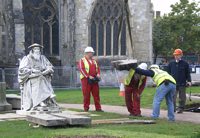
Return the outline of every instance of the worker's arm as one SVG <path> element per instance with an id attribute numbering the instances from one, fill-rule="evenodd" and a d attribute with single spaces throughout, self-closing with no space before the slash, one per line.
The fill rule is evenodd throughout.
<path id="1" fill-rule="evenodd" d="M 137 69 L 136 67 L 135 72 L 141 75 L 150 76 L 148 77 L 153 77 L 154 76 L 154 72 L 151 70 L 145 70 L 138 68 Z"/>
<path id="2" fill-rule="evenodd" d="M 167 67 L 167 71 L 170 75 L 171 73 L 171 63 L 169 63 Z"/>
<path id="3" fill-rule="evenodd" d="M 80 73 L 85 77 L 88 78 L 89 76 L 89 75 L 86 71 L 84 63 L 82 59 L 80 59 L 79 66 Z"/>

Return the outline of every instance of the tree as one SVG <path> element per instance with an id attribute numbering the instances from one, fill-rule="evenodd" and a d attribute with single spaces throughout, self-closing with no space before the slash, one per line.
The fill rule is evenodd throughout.
<path id="1" fill-rule="evenodd" d="M 158 55 L 162 55 L 164 57 L 168 57 L 170 55 L 174 45 L 173 40 L 173 35 L 170 30 L 169 23 L 170 21 L 168 20 L 170 19 L 165 16 L 161 18 L 154 19 L 153 32 L 153 44 L 154 48 L 153 46 L 154 59 L 154 63 L 156 63 L 156 60 Z"/>
<path id="2" fill-rule="evenodd" d="M 200 6 L 199 4 L 194 2 L 190 3 L 189 2 L 188 0 L 179 0 L 181 1 L 173 5 L 171 5 L 172 10 L 169 14 L 154 20 L 153 34 L 153 38 L 154 54 L 156 58 L 157 54 L 161 54 L 167 57 L 172 53 L 173 49 L 179 48 L 183 49 L 184 52 L 187 52 L 196 54 L 200 54 Z"/>

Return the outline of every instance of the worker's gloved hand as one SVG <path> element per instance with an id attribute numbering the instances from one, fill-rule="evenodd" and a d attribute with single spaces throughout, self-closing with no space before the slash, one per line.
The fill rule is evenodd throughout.
<path id="1" fill-rule="evenodd" d="M 188 87 L 192 86 L 192 83 L 191 82 L 187 82 L 187 86 L 190 86 Z"/>
<path id="2" fill-rule="evenodd" d="M 98 83 L 100 80 L 100 78 L 96 77 L 90 78 L 89 76 L 88 81 L 89 84 Z"/>
<path id="3" fill-rule="evenodd" d="M 98 82 L 102 79 L 98 77 L 94 77 L 94 81 L 97 82 Z"/>
<path id="4" fill-rule="evenodd" d="M 89 84 L 93 84 L 94 83 L 94 79 L 88 78 L 88 82 Z"/>

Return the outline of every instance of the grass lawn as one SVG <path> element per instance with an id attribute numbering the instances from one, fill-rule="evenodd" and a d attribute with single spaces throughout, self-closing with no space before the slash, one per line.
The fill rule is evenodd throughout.
<path id="1" fill-rule="evenodd" d="M 124 97 L 120 97 L 119 94 L 119 89 L 117 88 L 101 88 L 100 90 L 101 104 L 125 106 L 125 104 Z M 82 104 L 82 93 L 81 89 L 77 89 L 73 90 L 55 90 L 56 96 L 56 101 L 59 103 L 65 103 L 78 104 Z M 144 108 L 152 108 L 152 103 L 156 88 L 152 87 L 148 87 L 146 88 L 145 88 L 141 96 L 141 107 Z M 192 88 L 187 88 L 187 92 L 188 94 L 191 90 L 191 93 L 200 93 L 200 87 L 190 87 Z M 166 105 L 164 100 L 161 105 L 161 108 L 166 109 Z M 20 92 L 14 91 L 7 91 L 7 93 L 18 93 Z M 189 99 L 187 99 L 187 104 L 191 104 L 195 101 L 189 101 Z M 91 99 L 91 103 L 93 103 L 93 99 Z"/>
<path id="2" fill-rule="evenodd" d="M 124 98 L 125 97 L 121 97 L 117 94 L 119 94 L 119 89 L 113 88 L 101 88 L 100 91 L 101 102 L 102 104 L 113 105 L 118 105 L 123 106 L 125 105 Z M 65 103 L 71 103 L 78 104 L 82 104 L 82 93 L 80 89 L 76 90 L 59 90 L 55 91 L 57 96 L 56 98 L 58 102 Z M 144 89 L 144 90 L 141 97 L 141 107 L 146 108 L 151 108 L 152 106 L 153 97 L 155 93 L 155 89 L 157 88 L 148 87 Z M 193 93 L 200 93 L 200 87 L 192 87 L 187 89 L 188 94 L 191 89 L 192 94 Z M 161 108 L 166 108 L 166 105 L 164 101 L 163 101 L 161 105 Z M 193 101 L 191 103 L 188 99 L 187 103 L 191 104 Z M 93 100 L 91 100 L 91 103 L 93 103 Z"/>
<path id="3" fill-rule="evenodd" d="M 24 121 L 12 121 L 0 122 L 0 138 L 54 138 L 57 136 L 75 136 L 79 135 L 80 136 L 97 135 L 114 136 L 122 138 L 135 138 L 133 137 L 142 138 L 174 138 L 178 137 L 185 138 L 199 138 L 200 136 L 200 125 L 188 123 L 178 122 L 174 123 L 170 123 L 165 120 L 158 120 L 156 124 L 151 124 L 146 125 L 138 124 L 132 124 L 110 125 L 98 125 L 79 127 L 81 126 L 54 127 L 49 127 L 51 128 L 45 127 L 33 128 L 28 126 L 28 122 Z M 97 117 L 91 117 L 94 119 L 98 119 L 119 118 L 127 118 L 127 116 L 120 115 L 111 113 L 101 113 L 93 112 L 93 114 L 98 114 L 101 116 Z"/>
<path id="4" fill-rule="evenodd" d="M 80 126 L 54 127 L 49 128 L 45 127 L 33 128 L 28 125 L 29 123 L 25 121 L 6 121 L 0 122 L 0 138 L 57 138 L 57 136 L 75 136 L 79 135 L 80 136 L 97 135 L 114 136 L 122 138 L 135 138 L 133 137 L 142 138 L 177 138 L 175 137 L 182 138 L 200 138 L 200 124 L 195 124 L 183 122 L 177 122 L 171 123 L 165 120 L 161 120 L 157 120 L 157 124 L 147 125 L 130 124 L 112 125 L 96 125 L 81 127 Z M 79 104 L 82 103 L 82 94 L 81 90 L 56 90 L 57 101 L 63 103 L 75 103 Z M 118 96 L 119 89 L 101 88 L 101 103 L 109 105 L 124 105 L 124 98 Z M 155 88 L 146 88 L 143 93 L 141 101 L 142 103 L 142 107 L 151 108 L 152 104 L 153 96 L 155 92 Z M 92 119 L 102 119 L 123 118 L 127 118 L 127 116 L 117 114 L 109 113 L 103 112 L 105 113 L 94 112 L 90 112 L 94 114 L 98 114 L 101 116 L 92 117 Z M 191 89 L 192 93 L 200 93 L 200 87 L 192 87 Z M 165 108 L 165 103 L 163 102 L 161 107 Z M 149 119 L 147 118 L 141 118 L 144 119 Z"/>

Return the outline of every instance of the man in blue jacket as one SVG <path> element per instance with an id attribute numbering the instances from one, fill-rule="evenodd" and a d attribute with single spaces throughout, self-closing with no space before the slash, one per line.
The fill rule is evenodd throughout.
<path id="1" fill-rule="evenodd" d="M 177 109 L 177 113 L 183 113 L 184 107 L 185 107 L 186 99 L 186 87 L 187 85 L 191 86 L 191 77 L 190 73 L 189 64 L 185 61 L 181 59 L 183 55 L 183 53 L 181 49 L 176 49 L 173 54 L 174 56 L 175 60 L 169 63 L 168 68 L 168 73 L 173 76 L 176 81 L 176 92 L 174 98 L 174 110 L 176 113 L 176 100 L 178 93 L 179 95 L 179 105 Z"/>

